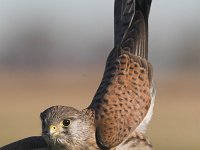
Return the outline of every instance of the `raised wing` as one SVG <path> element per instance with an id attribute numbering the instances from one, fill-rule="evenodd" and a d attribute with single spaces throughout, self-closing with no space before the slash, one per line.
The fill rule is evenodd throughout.
<path id="1" fill-rule="evenodd" d="M 29 137 L 15 142 L 5 146 L 1 147 L 0 150 L 48 150 L 47 147 L 47 145 L 44 140 L 41 136 L 32 136 L 34 137 Z"/>
<path id="2" fill-rule="evenodd" d="M 133 54 L 142 58 L 148 59 L 148 19 L 151 3 L 152 0 L 133 0 L 131 1 L 135 1 L 135 12 L 133 17 L 127 29 L 124 33 L 124 35 L 121 42 L 121 47 L 127 51 L 131 52 Z"/>
<path id="3" fill-rule="evenodd" d="M 111 52 L 107 60 L 106 66 L 102 81 L 91 104 L 88 108 L 95 111 L 96 135 L 97 143 L 102 149 L 115 147 L 119 144 L 136 129 L 143 120 L 149 109 L 151 102 L 151 96 L 150 91 L 152 83 L 152 68 L 150 64 L 147 60 L 148 48 L 148 16 L 151 0 L 115 0 L 115 20 L 120 20 L 123 22 L 115 24 L 115 48 Z M 124 17 L 130 19 L 128 24 L 127 19 L 123 19 Z M 125 32 L 118 34 L 118 30 Z M 127 17 L 128 15 L 132 15 L 132 17 Z M 126 13 L 120 13 L 122 12 L 128 12 Z M 127 30 L 124 30 L 125 26 Z M 120 12 L 117 11 L 118 8 Z"/>
<path id="4" fill-rule="evenodd" d="M 121 44 L 122 40 L 123 37 L 125 32 L 130 24 L 130 20 L 133 18 L 135 11 L 135 1 L 133 0 L 115 0 L 114 13 L 114 45 L 115 47 Z"/>

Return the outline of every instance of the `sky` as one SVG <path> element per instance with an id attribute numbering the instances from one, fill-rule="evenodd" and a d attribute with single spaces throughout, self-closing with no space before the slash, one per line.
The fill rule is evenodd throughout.
<path id="1" fill-rule="evenodd" d="M 0 0 L 0 64 L 5 65 L 20 65 L 35 66 L 45 64 L 51 64 L 64 65 L 69 64 L 73 65 L 82 64 L 97 64 L 104 65 L 106 58 L 113 46 L 113 8 L 114 0 L 47 0 Z M 200 19 L 199 0 L 175 0 L 171 1 L 161 0 L 153 0 L 149 21 L 149 52 L 150 60 L 156 69 L 169 68 L 174 68 L 184 66 L 185 61 L 188 67 L 200 65 Z"/>

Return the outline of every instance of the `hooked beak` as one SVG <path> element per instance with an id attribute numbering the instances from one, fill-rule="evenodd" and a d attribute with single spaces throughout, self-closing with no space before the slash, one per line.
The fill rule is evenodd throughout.
<path id="1" fill-rule="evenodd" d="M 50 125 L 49 130 L 50 135 L 54 137 L 55 136 L 59 134 L 58 129 L 56 126 L 52 125 Z"/>

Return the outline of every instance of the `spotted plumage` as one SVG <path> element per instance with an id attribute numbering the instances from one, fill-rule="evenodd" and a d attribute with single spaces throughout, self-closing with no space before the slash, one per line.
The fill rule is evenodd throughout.
<path id="1" fill-rule="evenodd" d="M 155 90 L 152 77 L 152 67 L 148 60 L 148 19 L 151 2 L 151 0 L 115 0 L 114 21 L 114 47 L 108 57 L 104 74 L 100 85 L 90 105 L 85 109 L 81 111 L 75 109 L 71 107 L 63 106 L 55 106 L 48 109 L 41 113 L 42 129 L 42 136 L 44 140 L 41 142 L 38 141 L 38 145 L 46 144 L 46 148 L 52 150 L 105 150 L 152 150 L 152 145 L 144 135 L 145 129 L 151 118 L 154 104 Z"/>
<path id="2" fill-rule="evenodd" d="M 151 66 L 145 59 L 141 58 L 121 49 L 120 56 L 110 65 L 114 65 L 111 70 L 109 69 L 105 72 L 103 80 L 94 98 L 92 103 L 89 107 L 89 109 L 95 110 L 95 114 L 97 130 L 97 138 L 101 144 L 110 147 L 111 144 L 115 146 L 122 142 L 124 138 L 128 136 L 132 132 L 133 132 L 142 121 L 146 115 L 149 109 L 151 102 L 151 98 L 150 89 L 152 80 L 148 80 L 152 78 Z M 114 75 L 110 78 L 110 74 Z"/>

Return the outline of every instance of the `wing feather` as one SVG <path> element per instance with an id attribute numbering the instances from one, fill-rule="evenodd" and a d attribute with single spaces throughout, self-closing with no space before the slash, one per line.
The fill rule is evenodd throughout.
<path id="1" fill-rule="evenodd" d="M 132 18 L 134 14 L 135 10 L 135 1 L 133 0 L 115 0 L 114 13 L 114 40 L 115 46 L 116 46 L 120 45 L 125 32 L 129 26 L 130 25 L 130 21 Z"/>
<path id="2" fill-rule="evenodd" d="M 150 92 L 150 86 L 149 73 L 151 66 L 146 60 L 133 55 L 125 51 L 119 56 L 114 63 L 108 62 L 106 63 L 110 65 L 105 68 L 107 68 L 99 88 L 89 108 L 95 110 L 96 127 L 97 125 L 96 134 L 97 142 L 99 142 L 99 145 L 103 146 L 106 148 L 114 147 L 120 143 L 132 132 L 133 132 L 142 121 L 147 113 L 150 106 L 151 101 Z"/>
<path id="3" fill-rule="evenodd" d="M 108 149 L 118 145 L 138 127 L 145 117 L 150 107 L 151 102 L 152 70 L 152 65 L 147 61 L 148 55 L 148 17 L 151 1 L 152 0 L 115 0 L 115 46 L 108 57 L 104 74 L 100 85 L 95 95 L 91 104 L 88 108 L 95 111 L 96 135 L 97 142 L 101 149 Z"/>
<path id="4" fill-rule="evenodd" d="M 32 136 L 34 137 L 29 137 L 15 142 L 7 145 L 0 148 L 0 150 L 48 150 L 47 147 L 47 145 L 44 140 L 41 136 Z"/>

